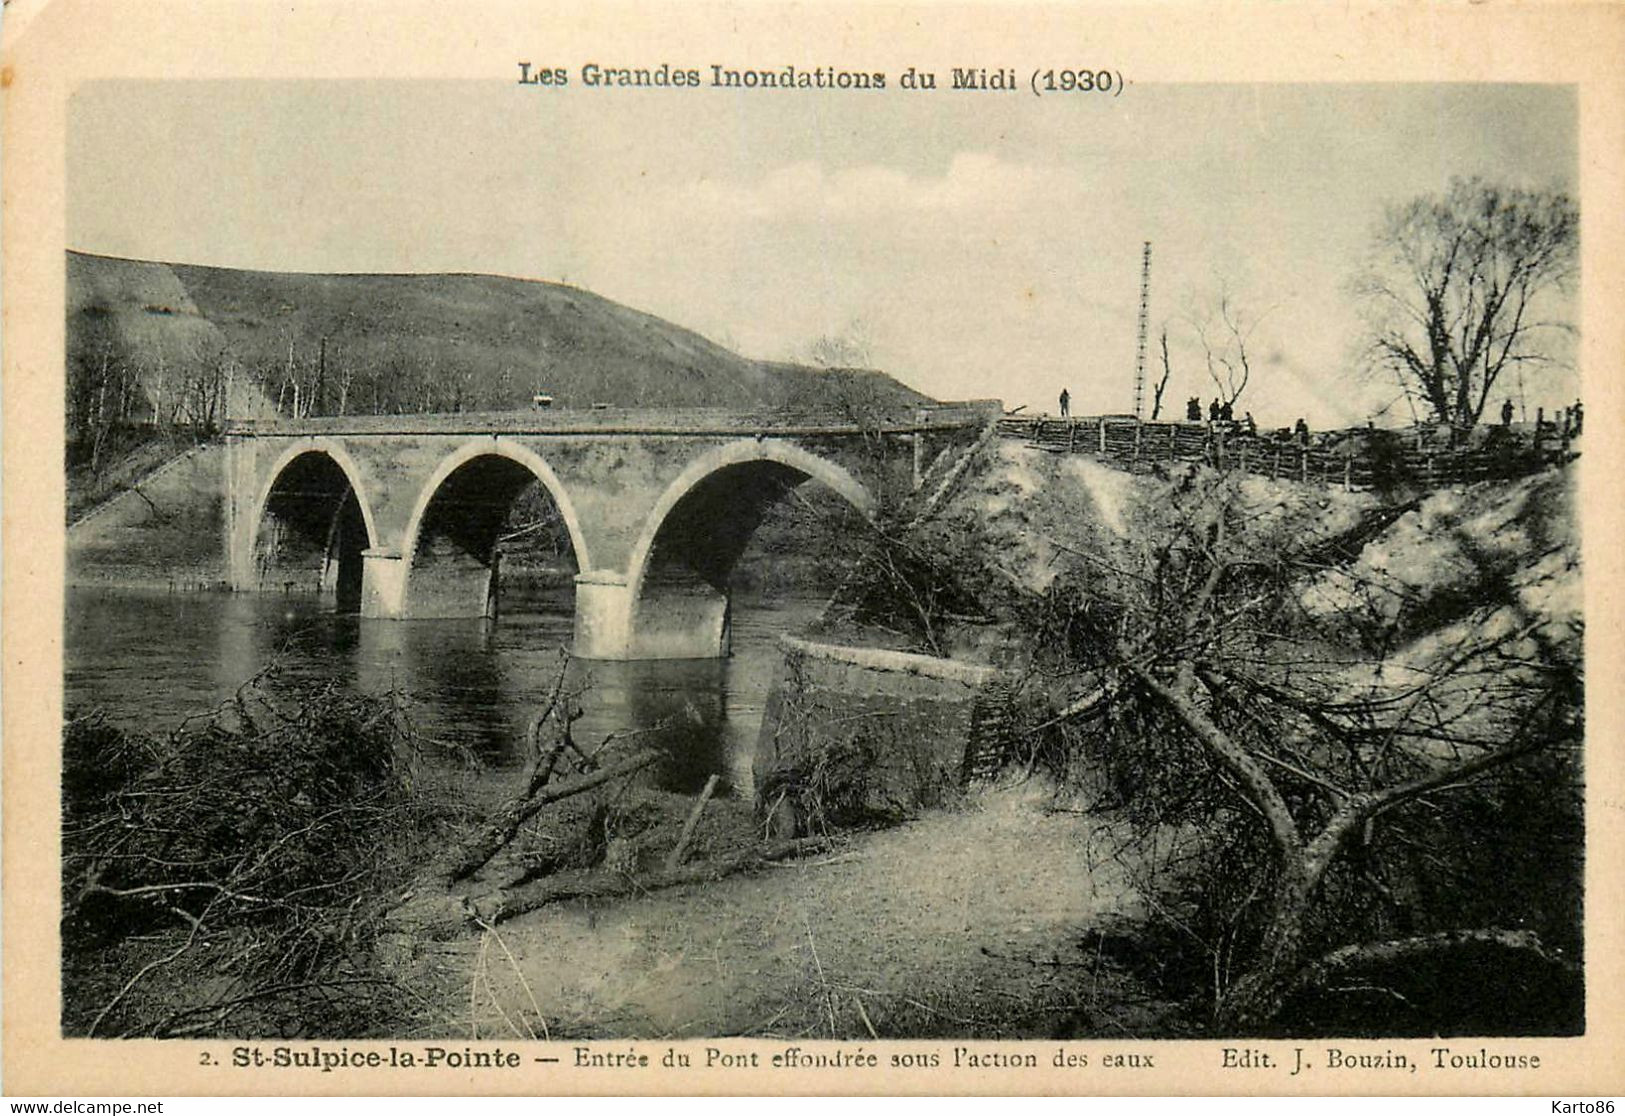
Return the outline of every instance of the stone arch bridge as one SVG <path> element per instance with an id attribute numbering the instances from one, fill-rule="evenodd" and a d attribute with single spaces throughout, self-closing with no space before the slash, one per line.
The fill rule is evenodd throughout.
<path id="1" fill-rule="evenodd" d="M 829 488 L 867 516 L 888 493 L 917 484 L 932 454 L 997 418 L 1001 406 L 994 402 L 924 407 L 885 421 L 690 411 L 599 411 L 345 417 L 235 422 L 226 429 L 226 522 L 229 581 L 239 591 L 276 588 L 281 574 L 268 559 L 286 537 L 303 540 L 302 578 L 313 578 L 342 611 L 399 619 L 495 615 L 502 525 L 518 493 L 539 482 L 562 520 L 576 564 L 574 654 L 595 659 L 708 658 L 728 653 L 728 577 L 765 513 L 791 490 L 810 480 Z"/>

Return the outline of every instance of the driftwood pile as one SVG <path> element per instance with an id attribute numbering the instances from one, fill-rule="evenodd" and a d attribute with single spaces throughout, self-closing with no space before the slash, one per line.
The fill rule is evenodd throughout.
<path id="1" fill-rule="evenodd" d="M 94 713 L 69 719 L 64 736 L 62 916 L 65 1033 L 80 1035 L 197 1035 L 241 1029 L 272 1032 L 318 1018 L 337 1034 L 375 1026 L 399 983 L 392 963 L 421 939 L 448 938 L 559 900 L 609 897 L 708 880 L 824 847 L 825 841 L 767 841 L 744 803 L 688 798 L 632 783 L 666 755 L 647 746 L 647 733 L 627 733 L 582 749 L 570 730 L 581 714 L 560 662 L 558 678 L 526 734 L 528 757 L 515 787 L 492 808 L 462 801 L 419 768 L 423 747 L 396 696 L 359 696 L 334 685 L 284 688 L 275 698 L 255 680 L 224 705 L 161 736 L 129 732 Z M 637 858 L 614 855 L 632 821 L 638 822 Z"/>
<path id="2" fill-rule="evenodd" d="M 665 758 L 661 751 L 647 747 L 625 752 L 617 746 L 639 734 L 614 734 L 591 750 L 581 748 L 571 730 L 582 711 L 564 687 L 564 662 L 543 709 L 531 720 L 526 735 L 528 757 L 514 790 L 468 837 L 449 848 L 420 872 L 385 919 L 396 940 L 449 937 L 472 928 L 491 925 L 554 902 L 570 899 L 604 898 L 711 880 L 753 867 L 828 848 L 829 840 L 820 838 L 762 841 L 692 864 L 684 864 L 694 832 L 718 782 L 713 775 L 692 807 L 675 843 L 659 864 L 641 872 L 633 865 L 611 863 L 610 857 L 593 867 L 534 874 L 532 867 L 503 867 L 498 863 L 528 823 L 553 805 L 631 778 Z"/>

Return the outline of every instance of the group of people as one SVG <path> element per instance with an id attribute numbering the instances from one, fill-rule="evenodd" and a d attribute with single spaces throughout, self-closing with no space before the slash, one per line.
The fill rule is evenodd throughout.
<path id="1" fill-rule="evenodd" d="M 1233 401 L 1215 398 L 1208 405 L 1208 421 L 1215 423 L 1235 423 Z M 1186 406 L 1186 422 L 1202 422 L 1202 407 L 1199 397 L 1189 397 Z M 1307 446 L 1309 439 L 1309 428 L 1305 419 L 1299 416 L 1293 428 L 1294 438 Z M 1069 418 L 1071 397 L 1068 389 L 1062 388 L 1059 397 L 1059 413 L 1062 418 Z M 1240 421 L 1240 425 L 1248 435 L 1256 435 L 1258 430 L 1251 412 L 1246 412 Z M 1573 409 L 1576 413 L 1576 433 L 1578 430 L 1578 402 Z M 1508 411 L 1504 410 L 1503 421 L 1509 421 Z"/>
<path id="2" fill-rule="evenodd" d="M 1566 435 L 1575 436 L 1581 434 L 1584 413 L 1582 402 L 1577 399 L 1573 405 L 1564 407 L 1562 413 L 1562 428 Z M 1500 410 L 1501 426 L 1506 427 L 1511 425 L 1516 410 L 1511 397 L 1505 399 Z"/>
<path id="3" fill-rule="evenodd" d="M 1214 398 L 1208 406 L 1208 421 L 1214 423 L 1235 423 L 1233 401 Z M 1198 397 L 1192 397 L 1187 401 L 1186 412 L 1186 420 L 1190 422 L 1202 422 L 1201 404 Z M 1257 435 L 1256 421 L 1250 412 L 1245 412 L 1239 424 L 1248 435 Z M 1306 441 L 1308 432 L 1306 422 L 1300 417 L 1295 432 Z"/>
<path id="4" fill-rule="evenodd" d="M 1208 422 L 1235 422 L 1232 401 L 1213 398 L 1208 407 Z M 1198 397 L 1192 397 L 1187 400 L 1186 413 L 1186 420 L 1192 422 L 1202 421 L 1201 405 Z M 1246 420 L 1252 419 L 1249 413 Z"/>
<path id="5" fill-rule="evenodd" d="M 1215 423 L 1235 423 L 1233 401 L 1215 397 L 1208 406 L 1208 421 Z M 1570 435 L 1580 435 L 1583 423 L 1583 404 L 1577 399 L 1573 405 L 1563 409 L 1563 430 Z M 1186 406 L 1186 421 L 1202 422 L 1202 409 L 1199 397 L 1189 397 Z M 1299 416 L 1293 427 L 1294 439 L 1307 446 L 1309 439 L 1309 428 L 1305 419 Z M 1500 408 L 1501 426 L 1510 426 L 1515 412 L 1513 401 L 1508 397 Z M 1060 417 L 1070 418 L 1070 392 L 1064 387 L 1059 396 Z M 1253 417 L 1249 411 L 1243 417 L 1241 425 L 1249 435 L 1256 435 L 1257 429 Z"/>

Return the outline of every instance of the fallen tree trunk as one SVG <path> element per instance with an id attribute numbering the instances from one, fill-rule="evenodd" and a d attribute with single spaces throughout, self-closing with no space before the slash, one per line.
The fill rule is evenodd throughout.
<path id="1" fill-rule="evenodd" d="M 612 780 L 640 771 L 661 759 L 663 752 L 644 749 L 616 763 L 556 784 L 535 786 L 533 781 L 494 810 L 485 824 L 477 833 L 441 857 L 418 878 L 413 890 L 434 889 L 443 890 L 472 874 L 485 864 L 512 839 L 522 825 L 547 805 L 594 789 Z"/>
<path id="2" fill-rule="evenodd" d="M 509 888 L 498 889 L 472 898 L 467 905 L 471 920 L 492 924 L 555 902 L 572 899 L 616 897 L 694 883 L 708 882 L 764 864 L 825 850 L 833 844 L 828 837 L 791 839 L 752 847 L 718 859 L 670 869 L 662 868 L 642 877 L 599 870 L 561 873 Z"/>
<path id="3" fill-rule="evenodd" d="M 704 809 L 720 780 L 718 775 L 712 774 L 708 779 L 682 830 L 678 841 L 665 861 L 665 869 L 669 871 L 677 868 L 682 862 Z"/>
<path id="4" fill-rule="evenodd" d="M 1481 946 L 1491 946 L 1511 951 L 1528 953 L 1557 968 L 1571 973 L 1579 970 L 1573 961 L 1547 948 L 1533 931 L 1496 928 L 1477 929 L 1445 931 L 1402 939 L 1351 945 L 1333 951 L 1304 967 L 1293 979 L 1287 989 L 1290 994 L 1320 986 L 1351 970 L 1412 961 L 1450 950 Z"/>

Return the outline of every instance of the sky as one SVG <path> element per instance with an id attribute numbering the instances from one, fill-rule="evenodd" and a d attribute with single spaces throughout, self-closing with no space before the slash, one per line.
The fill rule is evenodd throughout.
<path id="1" fill-rule="evenodd" d="M 1157 337 L 1170 333 L 1170 404 L 1214 394 L 1192 326 L 1225 289 L 1249 331 L 1254 378 L 1241 405 L 1264 425 L 1357 423 L 1396 395 L 1391 383 L 1357 378 L 1357 307 L 1347 288 L 1386 206 L 1445 189 L 1453 175 L 1573 192 L 1577 177 L 1576 101 L 1572 87 L 1527 85 L 1133 85 L 1116 99 L 903 92 L 539 89 L 506 82 L 117 82 L 84 85 L 69 107 L 68 245 L 84 252 L 218 266 L 313 272 L 480 272 L 567 282 L 670 320 L 754 358 L 804 359 L 821 337 L 855 344 L 871 364 L 940 399 L 987 398 L 1049 411 L 1065 386 L 1075 414 L 1131 411 L 1142 242 L 1152 242 L 1148 377 L 1158 374 Z M 1548 407 L 1567 402 L 1568 388 L 1553 384 Z"/>

